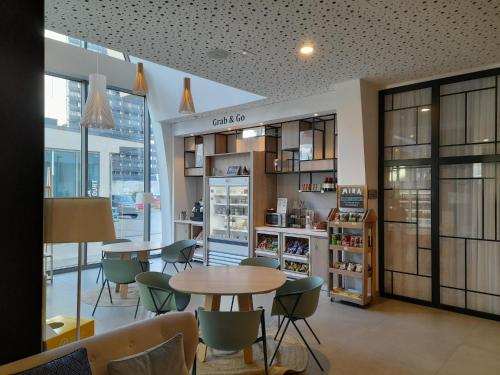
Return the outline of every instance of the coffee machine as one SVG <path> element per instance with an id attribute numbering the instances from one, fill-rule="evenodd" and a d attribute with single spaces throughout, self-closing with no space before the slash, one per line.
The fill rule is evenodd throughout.
<path id="1" fill-rule="evenodd" d="M 203 201 L 201 200 L 197 202 L 196 201 L 192 209 L 192 214 L 190 218 L 193 221 L 198 221 L 202 222 L 203 220 Z"/>

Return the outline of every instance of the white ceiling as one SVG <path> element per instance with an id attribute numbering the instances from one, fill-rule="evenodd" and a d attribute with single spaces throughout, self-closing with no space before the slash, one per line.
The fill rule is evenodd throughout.
<path id="1" fill-rule="evenodd" d="M 463 0 L 262 0 L 231 1 L 227 0 L 181 0 L 176 1 L 142 0 L 105 1 L 101 0 L 45 0 L 46 28 L 89 41 L 161 64 L 264 96 L 274 101 L 310 95 L 331 90 L 334 83 L 355 78 L 364 78 L 383 84 L 406 81 L 500 62 L 500 0 L 467 1 Z M 298 57 L 298 47 L 307 40 L 315 46 L 315 54 L 308 58 Z M 232 52 L 226 59 L 215 60 L 206 55 L 212 49 L 221 49 Z M 242 49 L 251 52 L 245 56 L 239 53 Z"/>

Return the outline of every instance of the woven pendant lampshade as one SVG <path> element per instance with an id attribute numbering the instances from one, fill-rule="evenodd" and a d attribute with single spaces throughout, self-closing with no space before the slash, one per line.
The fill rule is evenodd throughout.
<path id="1" fill-rule="evenodd" d="M 106 76 L 95 73 L 89 75 L 89 91 L 80 123 L 82 127 L 93 128 L 102 128 L 107 129 L 114 128 L 115 124 L 112 115 L 106 90 Z"/>
<path id="2" fill-rule="evenodd" d="M 179 109 L 179 113 L 191 114 L 195 113 L 195 108 L 190 88 L 190 78 L 185 77 L 184 80 L 184 87 L 180 105 Z"/>
<path id="3" fill-rule="evenodd" d="M 138 62 L 137 67 L 137 75 L 135 83 L 132 92 L 136 95 L 146 96 L 148 90 L 147 88 L 147 84 L 144 75 L 143 68 L 143 64 Z"/>

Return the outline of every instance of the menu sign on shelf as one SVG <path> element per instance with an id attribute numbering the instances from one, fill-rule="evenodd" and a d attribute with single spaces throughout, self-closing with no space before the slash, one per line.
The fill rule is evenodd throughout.
<path id="1" fill-rule="evenodd" d="M 338 186 L 339 196 L 339 203 L 338 208 L 365 209 L 365 187 L 361 185 L 356 186 Z"/>

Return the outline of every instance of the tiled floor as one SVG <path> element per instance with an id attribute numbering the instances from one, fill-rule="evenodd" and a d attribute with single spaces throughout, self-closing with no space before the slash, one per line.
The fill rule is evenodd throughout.
<path id="1" fill-rule="evenodd" d="M 467 375 L 500 374 L 500 323 L 449 312 L 391 300 L 383 300 L 377 304 L 364 309 L 338 303 L 331 303 L 325 293 L 320 300 L 320 304 L 316 315 L 309 320 L 322 342 L 319 346 L 305 328 L 303 331 L 323 364 L 328 374 L 368 374 L 372 375 L 409 374 Z M 56 276 L 53 286 L 47 286 L 47 316 L 61 314 L 74 314 L 76 277 L 75 273 L 70 273 Z M 133 321 L 134 307 L 104 307 L 98 309 L 95 316 L 96 334 Z M 95 287 L 96 270 L 84 271 L 84 289 Z M 272 295 L 255 297 L 255 306 L 262 306 L 269 312 L 272 301 Z M 202 303 L 202 299 L 194 295 L 187 309 L 192 311 Z M 311 357 L 306 374 L 321 374 Z M 90 316 L 93 307 L 82 303 L 82 316 Z M 154 260 L 152 270 L 159 270 L 161 265 L 159 260 Z M 231 298 L 223 298 L 223 308 L 228 308 Z M 138 320 L 148 316 L 141 308 Z"/>

